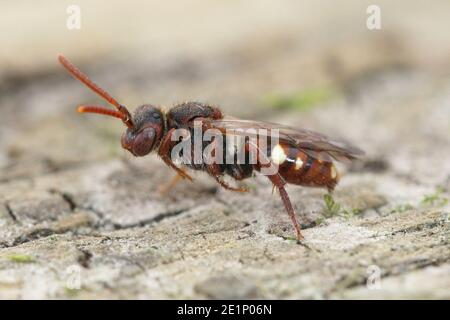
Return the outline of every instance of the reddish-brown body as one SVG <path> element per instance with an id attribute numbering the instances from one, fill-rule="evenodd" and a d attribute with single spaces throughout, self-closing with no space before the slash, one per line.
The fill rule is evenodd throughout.
<path id="1" fill-rule="evenodd" d="M 80 106 L 77 111 L 102 114 L 111 116 L 121 119 L 128 128 L 121 138 L 122 147 L 129 151 L 136 156 L 145 156 L 155 149 L 164 162 L 178 173 L 178 176 L 192 180 L 185 170 L 176 165 L 171 157 L 173 149 L 179 142 L 175 135 L 178 129 L 183 129 L 190 133 L 189 138 L 194 139 L 194 131 L 195 123 L 201 123 L 201 132 L 215 128 L 223 137 L 240 135 L 241 129 L 266 129 L 279 131 L 279 138 L 274 145 L 269 143 L 263 153 L 268 163 L 277 165 L 277 170 L 266 175 L 271 182 L 278 190 L 282 200 L 296 230 L 298 240 L 302 237 L 295 213 L 285 188 L 286 183 L 311 187 L 323 187 L 331 191 L 339 181 L 339 176 L 332 160 L 353 159 L 362 152 L 358 149 L 332 140 L 322 135 L 309 131 L 261 121 L 249 121 L 234 119 L 225 119 L 221 111 L 216 107 L 197 102 L 187 102 L 175 106 L 165 113 L 159 108 L 149 104 L 140 106 L 132 117 L 124 106 L 120 104 L 105 91 L 96 85 L 66 59 L 59 55 L 59 60 L 70 73 L 110 103 L 116 107 L 117 111 L 97 106 Z M 201 161 L 196 163 L 182 156 L 182 166 L 196 170 L 205 171 L 215 179 L 220 185 L 229 190 L 238 191 L 248 191 L 245 187 L 235 187 L 228 184 L 223 178 L 227 175 L 238 181 L 251 177 L 254 171 L 263 171 L 268 164 L 258 157 L 256 163 L 233 161 L 229 163 L 218 163 L 209 161 L 211 156 L 203 152 L 207 146 L 206 142 L 202 146 Z M 237 159 L 237 151 L 230 151 L 225 142 L 223 148 L 224 158 Z M 246 139 L 245 152 L 247 158 L 250 148 L 250 142 Z M 258 131 L 257 138 L 265 135 Z M 188 153 L 194 153 L 193 149 Z M 259 144 L 255 145 L 260 148 Z"/>
<path id="2" fill-rule="evenodd" d="M 279 172 L 287 183 L 312 187 L 325 187 L 330 190 L 333 190 L 336 185 L 339 181 L 339 177 L 333 162 L 316 159 L 297 148 L 284 144 L 280 144 L 286 155 L 286 159 L 279 167 Z"/>

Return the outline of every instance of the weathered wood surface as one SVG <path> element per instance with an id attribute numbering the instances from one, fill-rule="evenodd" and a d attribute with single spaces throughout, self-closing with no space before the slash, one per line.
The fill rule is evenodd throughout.
<path id="1" fill-rule="evenodd" d="M 224 192 L 206 175 L 196 174 L 194 185 L 183 181 L 163 197 L 157 188 L 174 174 L 154 156 L 136 160 L 120 149 L 119 138 L 123 128 L 118 121 L 74 114 L 75 104 L 101 101 L 70 77 L 55 62 L 46 62 L 32 72 L 9 71 L 0 77 L 0 298 L 446 298 L 450 298 L 450 209 L 448 204 L 450 184 L 450 64 L 438 58 L 450 52 L 448 44 L 440 44 L 441 51 L 430 59 L 420 50 L 422 43 L 407 33 L 388 32 L 375 34 L 338 23 L 340 36 L 318 43 L 310 36 L 297 37 L 296 31 L 283 26 L 276 35 L 266 35 L 263 30 L 225 47 L 164 57 L 131 60 L 106 55 L 103 61 L 85 58 L 81 67 L 131 108 L 143 102 L 163 103 L 185 99 L 198 99 L 219 104 L 226 113 L 250 118 L 271 120 L 317 130 L 344 138 L 365 149 L 368 157 L 345 170 L 343 178 L 334 195 L 335 206 L 327 206 L 323 200 L 324 191 L 297 187 L 288 188 L 304 228 L 305 241 L 301 246 L 292 240 L 293 229 L 277 195 L 271 193 L 271 186 L 262 176 L 250 181 L 251 191 L 247 194 Z M 276 108 L 266 97 L 280 92 L 287 96 L 320 87 L 332 96 L 306 108 Z M 315 30 L 323 36 L 327 29 L 314 19 Z M 71 51 L 75 57 L 87 55 Z M 373 276 L 380 271 L 380 282 Z"/>

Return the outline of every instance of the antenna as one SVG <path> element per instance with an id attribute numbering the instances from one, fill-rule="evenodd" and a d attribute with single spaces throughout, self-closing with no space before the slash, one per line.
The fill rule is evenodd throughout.
<path id="1" fill-rule="evenodd" d="M 81 106 L 78 108 L 78 112 L 87 113 L 95 113 L 113 116 L 121 119 L 128 128 L 132 128 L 133 124 L 131 115 L 126 107 L 120 104 L 108 93 L 103 89 L 97 85 L 92 81 L 82 72 L 68 60 L 64 56 L 60 54 L 58 57 L 59 62 L 76 78 L 92 90 L 99 95 L 116 108 L 118 112 L 104 108 L 100 107 L 92 106 Z"/>

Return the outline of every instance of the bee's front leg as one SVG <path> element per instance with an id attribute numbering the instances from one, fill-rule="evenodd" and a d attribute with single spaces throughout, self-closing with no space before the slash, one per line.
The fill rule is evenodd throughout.
<path id="1" fill-rule="evenodd" d="M 193 181 L 192 177 L 188 175 L 185 171 L 176 166 L 175 164 L 170 157 L 170 155 L 172 147 L 172 142 L 176 142 L 171 139 L 172 134 L 174 133 L 176 129 L 172 127 L 167 133 L 162 140 L 158 150 L 158 154 L 164 162 L 167 165 L 178 173 L 178 175 L 185 179 L 187 179 L 191 181 Z"/>

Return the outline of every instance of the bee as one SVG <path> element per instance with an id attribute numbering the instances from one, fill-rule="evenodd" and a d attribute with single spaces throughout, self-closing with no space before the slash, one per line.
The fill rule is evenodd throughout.
<path id="1" fill-rule="evenodd" d="M 236 119 L 224 116 L 218 107 L 198 102 L 186 102 L 176 105 L 167 111 L 151 104 L 145 104 L 138 107 L 132 116 L 126 107 L 118 102 L 107 92 L 96 84 L 63 56 L 59 55 L 58 60 L 72 75 L 112 105 L 115 109 L 91 105 L 80 105 L 77 110 L 81 113 L 93 113 L 119 118 L 127 127 L 121 138 L 122 147 L 138 158 L 156 152 L 165 164 L 176 172 L 178 177 L 192 181 L 191 176 L 186 172 L 186 168 L 203 171 L 215 179 L 219 185 L 228 190 L 242 192 L 249 191 L 244 187 L 230 185 L 223 177 L 228 176 L 238 182 L 253 176 L 253 172 L 261 172 L 269 166 L 276 165 L 276 170 L 266 175 L 274 187 L 278 189 L 280 197 L 296 231 L 296 236 L 299 241 L 303 238 L 294 208 L 286 190 L 286 185 L 291 184 L 309 187 L 322 187 L 331 192 L 339 181 L 340 177 L 335 165 L 334 161 L 353 160 L 364 154 L 361 150 L 346 143 L 338 141 L 312 131 L 269 122 Z M 210 156 L 204 154 L 208 144 L 200 144 L 201 154 L 200 161 L 194 162 L 191 157 L 187 157 L 189 151 L 181 155 L 181 164 L 174 161 L 172 152 L 179 142 L 178 130 L 185 130 L 192 140 L 195 136 L 194 130 L 197 126 L 201 131 L 214 130 L 224 137 L 237 136 L 248 134 L 248 129 L 254 130 L 254 138 L 269 138 L 273 131 L 277 132 L 276 144 L 271 141 L 263 146 L 253 143 L 265 157 L 257 156 L 255 162 L 237 161 L 236 149 L 228 148 L 227 143 L 221 142 L 222 151 L 227 158 L 235 161 L 223 163 L 211 161 Z M 251 145 L 247 135 L 244 142 L 244 158 L 248 160 Z"/>

